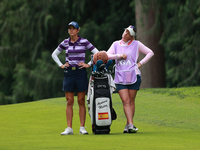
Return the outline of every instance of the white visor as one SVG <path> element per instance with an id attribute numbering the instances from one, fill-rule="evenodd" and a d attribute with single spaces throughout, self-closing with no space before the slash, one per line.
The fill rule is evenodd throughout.
<path id="1" fill-rule="evenodd" d="M 129 27 L 125 29 L 129 30 L 131 36 L 135 37 L 135 35 L 136 35 L 134 30 L 132 29 L 134 28 Z"/>

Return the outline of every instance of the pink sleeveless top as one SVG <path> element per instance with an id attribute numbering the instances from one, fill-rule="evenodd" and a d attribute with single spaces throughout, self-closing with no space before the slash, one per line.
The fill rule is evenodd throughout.
<path id="1" fill-rule="evenodd" d="M 118 41 L 114 43 L 115 54 L 125 54 L 127 55 L 127 59 L 125 60 L 115 59 L 116 64 L 115 73 L 115 77 L 114 79 L 115 83 L 119 84 L 123 84 L 126 85 L 135 83 L 137 80 L 136 73 L 137 61 L 138 45 L 138 41 L 135 41 L 130 44 L 131 45 L 125 46 L 121 45 L 120 46 L 119 41 Z"/>

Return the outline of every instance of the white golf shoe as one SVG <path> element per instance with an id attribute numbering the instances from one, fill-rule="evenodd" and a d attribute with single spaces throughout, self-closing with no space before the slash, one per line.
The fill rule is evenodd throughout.
<path id="1" fill-rule="evenodd" d="M 88 134 L 88 133 L 85 128 L 86 127 L 80 127 L 80 131 L 79 134 Z"/>
<path id="2" fill-rule="evenodd" d="M 124 129 L 123 133 L 128 133 L 128 125 L 126 125 Z"/>
<path id="3" fill-rule="evenodd" d="M 70 135 L 74 134 L 73 131 L 73 129 L 69 127 L 67 128 L 66 128 L 64 132 L 61 133 L 61 135 Z"/>
<path id="4" fill-rule="evenodd" d="M 128 129 L 128 132 L 131 133 L 136 133 L 138 131 L 138 127 L 137 129 L 133 124 L 129 124 L 127 125 Z"/>

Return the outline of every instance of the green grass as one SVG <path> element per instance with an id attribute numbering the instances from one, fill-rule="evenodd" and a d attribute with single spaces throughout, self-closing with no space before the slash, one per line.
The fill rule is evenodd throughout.
<path id="1" fill-rule="evenodd" d="M 134 124 L 139 128 L 139 132 L 135 134 L 122 134 L 126 121 L 123 110 L 121 101 L 117 93 L 113 95 L 113 104 L 118 116 L 117 120 L 113 121 L 111 128 L 111 133 L 108 135 L 96 135 L 92 134 L 90 117 L 87 112 L 86 125 L 89 135 L 79 135 L 79 128 L 78 105 L 75 101 L 74 108 L 74 114 L 73 125 L 74 135 L 62 136 L 60 134 L 66 127 L 65 110 L 66 102 L 64 97 L 60 98 L 42 100 L 33 102 L 1 106 L 0 107 L 0 150 L 41 150 L 52 149 L 56 150 L 63 149 L 81 149 L 94 150 L 108 149 L 115 150 L 128 149 L 167 150 L 177 150 L 190 149 L 195 150 L 200 149 L 200 87 L 192 87 L 188 88 L 173 88 L 169 89 L 165 88 L 161 89 L 141 89 L 138 93 L 136 100 L 136 113 L 134 119 Z"/>

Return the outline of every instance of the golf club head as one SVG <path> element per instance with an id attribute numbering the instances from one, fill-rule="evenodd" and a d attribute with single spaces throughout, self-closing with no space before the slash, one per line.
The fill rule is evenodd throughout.
<path id="1" fill-rule="evenodd" d="M 103 61 L 101 60 L 97 60 L 96 65 L 96 71 L 99 71 L 99 68 L 102 63 L 103 65 Z"/>
<path id="2" fill-rule="evenodd" d="M 95 64 L 93 67 L 93 71 L 97 71 L 97 66 Z"/>
<path id="3" fill-rule="evenodd" d="M 108 60 L 108 61 L 106 65 L 106 69 L 108 70 L 110 65 L 113 63 L 113 60 Z"/>
<path id="4" fill-rule="evenodd" d="M 98 69 L 98 71 L 103 71 L 105 68 L 105 64 L 101 64 Z"/>

